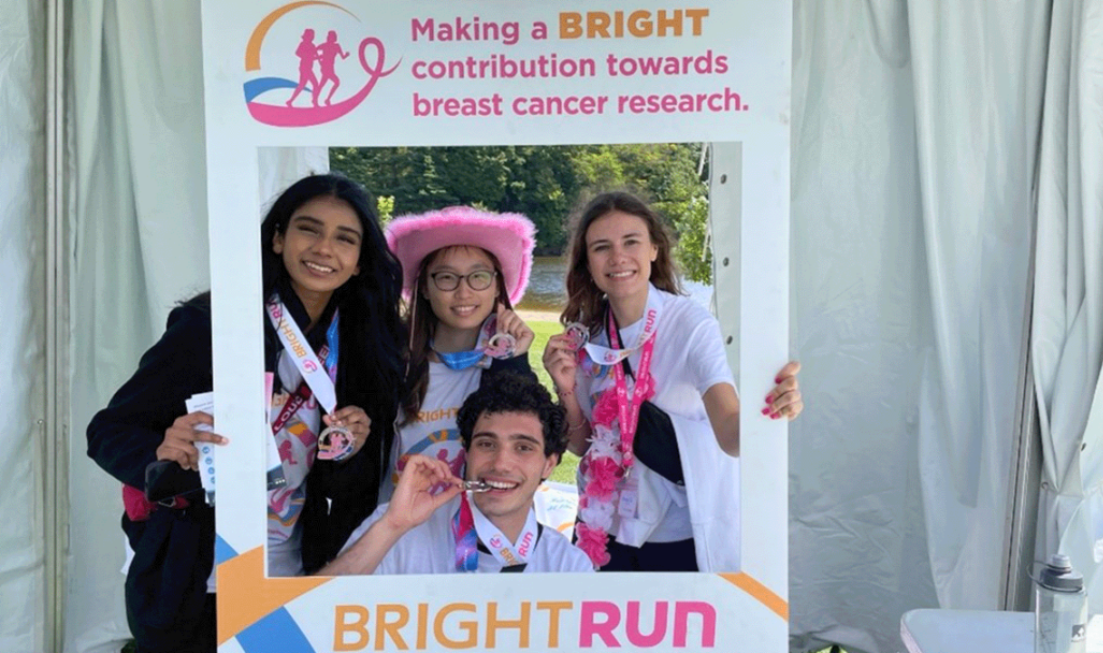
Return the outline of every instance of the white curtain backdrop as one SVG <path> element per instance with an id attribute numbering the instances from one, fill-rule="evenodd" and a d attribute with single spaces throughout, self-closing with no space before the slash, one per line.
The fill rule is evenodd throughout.
<path id="1" fill-rule="evenodd" d="M 4 415 L 5 428 L 0 436 L 0 457 L 5 469 L 0 475 L 0 511 L 4 516 L 4 528 L 0 530 L 0 643 L 0 651 L 42 651 L 46 645 L 45 545 L 43 539 L 45 518 L 45 431 L 38 422 L 45 419 L 45 316 L 44 303 L 46 247 L 45 196 L 46 144 L 45 133 L 46 5 L 38 0 L 0 0 L 0 213 L 0 307 L 4 307 L 0 347 L 0 415 Z"/>
<path id="2" fill-rule="evenodd" d="M 874 1 L 844 4 L 797 0 L 794 29 L 792 262 L 794 354 L 805 363 L 802 381 L 808 410 L 791 428 L 791 556 L 792 644 L 798 650 L 838 642 L 851 651 L 890 652 L 902 649 L 897 634 L 901 613 L 920 607 L 997 609 L 1007 531 L 1008 484 L 1027 295 L 1034 173 L 1047 33 L 1048 2 L 1040 0 L 988 3 Z"/>
<path id="3" fill-rule="evenodd" d="M 898 618 L 906 609 L 938 605 L 930 570 L 918 467 L 919 392 L 924 351 L 934 343 L 924 252 L 908 22 L 902 3 L 829 3 L 807 0 L 795 4 L 794 23 L 791 292 L 794 356 L 802 360 L 802 391 L 808 408 L 790 428 L 790 565 L 791 639 L 795 651 L 841 642 L 849 650 L 896 651 Z"/>
<path id="4" fill-rule="evenodd" d="M 122 509 L 120 485 L 87 458 L 84 430 L 91 417 L 133 372 L 142 353 L 161 335 L 167 314 L 176 303 L 209 288 L 199 3 L 155 3 L 107 0 L 83 0 L 72 5 L 72 19 L 78 188 L 73 240 L 74 271 L 71 296 L 72 332 L 72 434 L 70 467 L 71 537 L 74 543 L 68 562 L 70 590 L 65 614 L 66 652 L 93 653 L 116 651 L 129 636 L 122 597 L 124 538 L 118 524 Z M 260 197 L 270 198 L 302 173 L 329 169 L 325 149 L 286 150 L 271 148 L 260 152 Z"/>
<path id="5" fill-rule="evenodd" d="M 1041 426 L 1043 462 L 1036 559 L 1060 551 L 1068 553 L 1089 584 L 1092 612 L 1103 612 L 1103 577 L 1098 568 L 1103 559 L 1103 387 L 1098 384 L 1103 352 L 1103 114 L 1103 0 L 1054 0 L 1046 85 L 1039 182 L 1037 249 L 1032 351 Z"/>
<path id="6" fill-rule="evenodd" d="M 908 3 L 908 15 L 916 104 L 924 243 L 935 340 L 924 352 L 919 421 L 919 457 L 932 572 L 942 607 L 997 609 L 1006 547 L 1013 436 L 1026 307 L 1031 234 L 1034 227 L 1033 192 L 1046 53 L 1048 1 L 1040 0 L 992 3 L 961 3 L 950 1 Z"/>

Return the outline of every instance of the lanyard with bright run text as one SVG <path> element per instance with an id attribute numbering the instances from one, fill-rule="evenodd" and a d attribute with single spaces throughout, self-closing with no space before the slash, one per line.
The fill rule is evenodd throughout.
<path id="1" fill-rule="evenodd" d="M 502 566 L 504 570 L 519 565 L 528 565 L 539 536 L 539 526 L 536 519 L 534 509 L 530 508 L 525 525 L 514 545 L 469 499 L 466 492 L 461 496 L 461 505 L 453 519 L 452 525 L 456 548 L 455 562 L 457 571 L 466 572 L 476 571 L 478 566 L 478 546 L 479 540 Z"/>
<path id="2" fill-rule="evenodd" d="M 327 346 L 322 350 L 326 360 L 324 366 L 313 350 L 295 321 L 278 296 L 274 295 L 269 301 L 266 306 L 269 317 L 285 350 L 309 387 L 320 406 L 329 414 L 335 413 L 337 406 L 336 391 L 335 387 L 339 349 L 339 318 L 336 310 L 327 332 Z"/>
<path id="3" fill-rule="evenodd" d="M 593 362 L 605 366 L 613 365 L 628 358 L 631 354 L 653 338 L 657 328 L 659 308 L 650 301 L 645 309 L 644 324 L 634 343 L 630 347 L 620 348 L 619 333 L 615 344 L 613 338 L 617 331 L 612 321 L 611 308 L 608 312 L 609 319 L 607 326 L 607 331 L 612 347 L 605 347 L 593 342 L 586 343 L 583 347 Z M 656 291 L 651 289 L 649 295 L 649 300 Z"/>
<path id="4" fill-rule="evenodd" d="M 622 348 L 619 333 L 610 309 L 607 313 L 608 318 L 606 328 L 612 348 L 604 347 L 595 343 L 587 343 L 584 348 L 593 361 L 599 364 L 612 366 L 616 381 L 614 390 L 617 399 L 621 441 L 629 449 L 637 427 L 640 404 L 651 388 L 653 381 L 649 371 L 653 352 L 654 342 L 658 321 L 659 309 L 649 302 L 645 310 L 643 326 L 632 347 Z M 631 400 L 629 400 L 624 368 L 619 363 L 626 360 L 633 352 L 642 347 L 641 359 Z"/>
<path id="5" fill-rule="evenodd" d="M 626 375 L 623 365 L 617 364 L 613 366 L 616 382 L 615 389 L 618 407 L 618 416 L 622 446 L 626 452 L 631 450 L 638 423 L 641 403 L 650 392 L 653 382 L 649 371 L 654 347 L 655 325 L 657 321 L 657 310 L 651 307 L 645 315 L 644 329 L 639 338 L 644 339 L 639 367 L 636 375 L 632 397 L 628 398 Z M 610 309 L 608 313 L 607 330 L 611 344 L 615 347 L 620 346 L 620 336 Z M 625 354 L 619 358 L 625 361 L 632 350 L 619 350 Z M 647 335 L 648 327 L 652 330 Z"/>

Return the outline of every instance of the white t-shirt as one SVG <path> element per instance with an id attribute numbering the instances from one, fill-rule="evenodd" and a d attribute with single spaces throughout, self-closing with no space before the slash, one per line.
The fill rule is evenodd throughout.
<path id="1" fill-rule="evenodd" d="M 452 521 L 461 501 L 458 497 L 442 506 L 424 523 L 407 532 L 384 557 L 374 574 L 430 574 L 459 573 L 455 567 L 456 544 L 452 529 Z M 562 534 L 551 528 L 543 527 L 524 573 L 565 572 L 593 572 L 593 566 L 586 554 L 569 542 Z M 389 504 L 381 504 L 352 534 L 342 549 L 341 554 L 359 540 L 370 527 L 384 515 Z M 482 573 L 496 573 L 501 571 L 502 565 L 493 555 L 479 550 L 477 572 Z"/>
<path id="2" fill-rule="evenodd" d="M 299 520 L 305 501 L 305 480 L 317 456 L 317 439 L 322 428 L 321 411 L 313 395 L 275 436 L 287 484 L 277 489 L 268 491 L 268 518 L 267 522 L 269 575 L 283 577 L 298 576 L 303 574 L 301 555 L 302 526 Z M 290 356 L 281 350 L 277 360 L 277 371 L 283 390 L 271 397 L 270 422 L 275 422 L 284 406 L 302 382 L 302 376 Z"/>
<path id="3" fill-rule="evenodd" d="M 414 420 L 398 425 L 395 449 L 392 453 L 393 466 L 384 483 L 382 501 L 391 496 L 399 474 L 410 455 L 419 454 L 446 461 L 454 474 L 462 478 L 465 459 L 465 454 L 457 425 L 458 412 L 465 399 L 479 387 L 483 369 L 476 365 L 463 370 L 452 370 L 442 363 L 429 361 L 429 382 L 425 398 L 418 415 Z"/>
<path id="4" fill-rule="evenodd" d="M 708 418 L 702 397 L 707 390 L 719 383 L 735 384 L 725 353 L 719 323 L 707 310 L 686 297 L 665 292 L 651 286 L 649 292 L 654 293 L 661 304 L 661 312 L 657 326 L 650 370 L 655 383 L 655 393 L 650 402 L 668 414 L 706 422 Z M 654 526 L 646 536 L 646 542 L 670 542 L 693 538 L 686 488 L 669 481 L 636 460 L 633 472 L 641 486 L 640 496 L 658 497 L 659 505 L 640 505 L 639 510 L 650 512 Z M 577 394 L 584 414 L 590 419 L 595 397 L 590 395 L 594 379 L 580 370 L 577 379 L 579 386 Z M 643 319 L 620 328 L 621 342 L 633 343 L 643 328 Z M 637 350 L 628 357 L 633 372 L 639 369 L 641 351 Z M 699 444 L 715 448 L 716 456 L 725 455 L 714 439 Z M 609 347 L 607 334 L 603 330 L 593 341 Z M 612 373 L 612 367 L 600 365 L 596 379 Z M 621 517 L 618 513 L 614 518 L 614 536 L 620 529 Z M 633 381 L 628 378 L 629 392 Z"/>

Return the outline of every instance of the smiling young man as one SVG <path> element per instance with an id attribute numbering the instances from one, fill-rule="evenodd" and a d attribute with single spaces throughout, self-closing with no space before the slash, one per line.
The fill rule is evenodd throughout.
<path id="1" fill-rule="evenodd" d="M 419 455 L 410 457 L 389 504 L 381 505 L 352 535 L 341 553 L 320 575 L 449 573 L 472 572 L 593 572 L 589 558 L 556 530 L 537 524 L 533 503 L 534 492 L 555 467 L 566 447 L 565 415 L 563 409 L 552 402 L 550 395 L 537 381 L 507 372 L 488 379 L 462 404 L 457 423 L 466 453 L 466 480 L 491 487 L 485 491 L 463 491 L 464 482 L 453 475 L 444 461 Z"/>

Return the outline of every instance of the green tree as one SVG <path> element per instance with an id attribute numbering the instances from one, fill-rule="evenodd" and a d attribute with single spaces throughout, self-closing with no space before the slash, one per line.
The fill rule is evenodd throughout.
<path id="1" fill-rule="evenodd" d="M 698 144 L 667 143 L 663 144 L 549 146 L 494 146 L 415 148 L 331 148 L 331 167 L 359 181 L 380 197 L 380 216 L 421 212 L 457 204 L 475 205 L 499 212 L 517 212 L 527 215 L 538 228 L 537 253 L 558 256 L 567 244 L 567 217 L 598 191 L 624 189 L 638 193 L 664 216 L 679 239 L 675 254 L 684 274 L 691 279 L 707 282 L 711 279 L 711 263 L 707 240 L 708 204 L 707 187 L 698 171 L 701 150 Z"/>
<path id="2" fill-rule="evenodd" d="M 381 225 L 386 225 L 393 218 L 395 201 L 393 196 L 379 196 L 377 199 L 377 211 Z"/>

